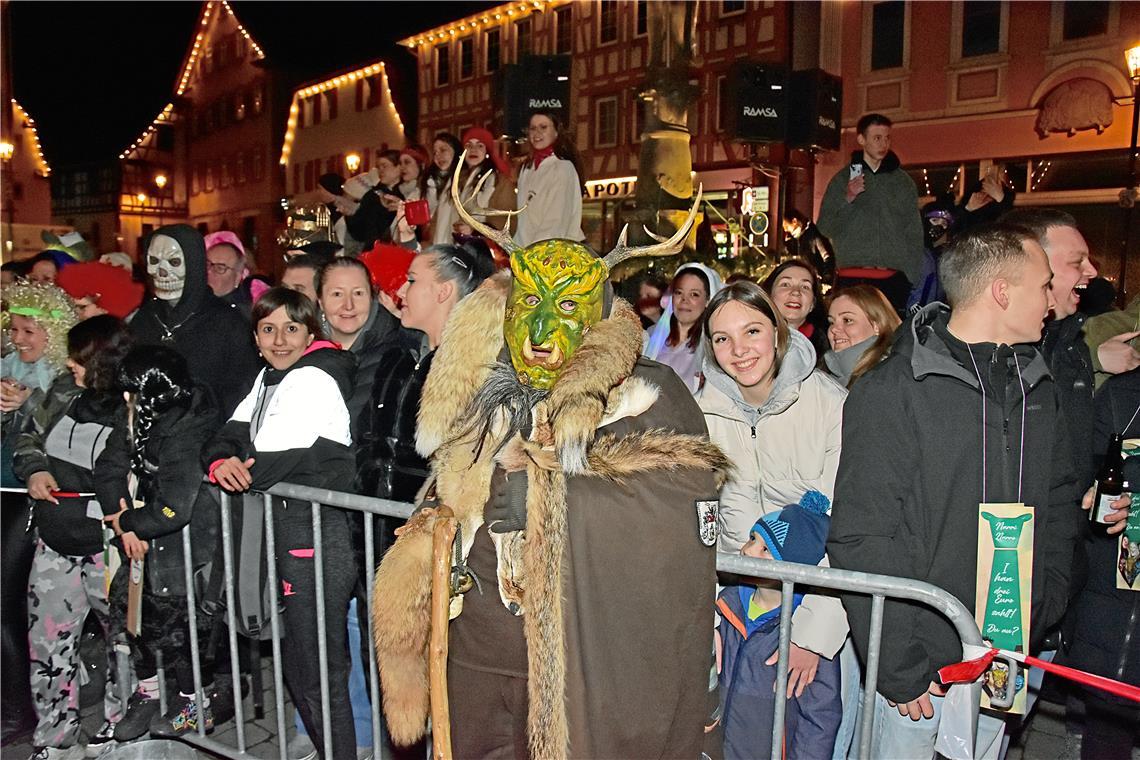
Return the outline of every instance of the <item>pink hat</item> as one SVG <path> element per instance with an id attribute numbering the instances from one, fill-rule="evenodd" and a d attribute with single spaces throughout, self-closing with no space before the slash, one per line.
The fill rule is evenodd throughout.
<path id="1" fill-rule="evenodd" d="M 227 244 L 235 248 L 243 258 L 245 255 L 245 250 L 238 236 L 232 232 L 227 230 L 223 230 L 207 234 L 204 238 L 205 246 L 207 251 L 216 246 L 222 244 Z"/>

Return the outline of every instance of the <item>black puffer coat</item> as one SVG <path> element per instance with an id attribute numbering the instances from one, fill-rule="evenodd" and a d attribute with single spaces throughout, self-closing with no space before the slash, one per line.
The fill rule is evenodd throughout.
<path id="1" fill-rule="evenodd" d="M 216 407 L 205 389 L 196 388 L 188 405 L 169 410 L 158 416 L 150 431 L 145 450 L 145 474 L 140 480 L 137 497 L 145 506 L 128 510 L 118 521 L 123 532 L 132 532 L 150 544 L 146 557 L 145 583 L 155 596 L 178 596 L 186 593 L 181 529 L 189 524 L 191 528 L 191 542 L 196 575 L 205 576 L 205 568 L 213 557 L 219 525 L 217 512 L 212 509 L 209 498 L 198 499 L 204 473 L 199 461 L 199 453 L 220 423 Z M 128 487 L 131 458 L 131 444 L 126 424 L 116 427 L 96 465 L 95 490 L 104 513 L 118 513 L 120 498 L 131 504 Z"/>
<path id="2" fill-rule="evenodd" d="M 18 476 L 25 481 L 38 472 L 49 472 L 54 478 L 62 492 L 91 492 L 93 488 L 93 471 L 115 427 L 125 423 L 124 405 L 120 394 L 101 394 L 79 388 L 68 373 L 56 379 L 37 408 L 33 410 L 26 426 L 15 442 L 14 467 Z M 85 556 L 102 552 L 103 532 L 100 518 L 118 511 L 89 514 L 90 497 L 70 498 L 60 497 L 57 505 L 47 501 L 34 501 L 34 521 L 40 538 L 57 553 L 75 556 Z"/>

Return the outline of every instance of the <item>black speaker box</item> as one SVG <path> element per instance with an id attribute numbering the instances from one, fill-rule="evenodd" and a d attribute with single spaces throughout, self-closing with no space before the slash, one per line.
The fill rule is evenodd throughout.
<path id="1" fill-rule="evenodd" d="M 790 80 L 789 119 L 787 136 L 788 144 L 793 147 L 821 150 L 838 150 L 841 143 L 842 93 L 842 79 L 819 69 L 792 72 Z"/>
<path id="2" fill-rule="evenodd" d="M 571 60 L 569 55 L 551 56 L 525 56 L 520 63 L 505 65 L 499 72 L 494 83 L 494 98 L 496 110 L 496 123 L 500 126 L 500 134 L 515 138 L 525 137 L 530 114 L 536 110 L 552 111 L 559 115 L 564 128 L 570 124 L 570 84 Z"/>
<path id="3" fill-rule="evenodd" d="M 729 115 L 727 127 L 731 137 L 744 142 L 784 142 L 788 121 L 788 109 L 789 73 L 786 67 L 776 64 L 739 61 L 729 69 L 727 86 L 729 95 Z"/>

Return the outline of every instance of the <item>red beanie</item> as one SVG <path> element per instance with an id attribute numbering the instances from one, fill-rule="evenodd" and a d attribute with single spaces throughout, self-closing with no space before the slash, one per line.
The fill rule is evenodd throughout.
<path id="1" fill-rule="evenodd" d="M 430 160 L 426 151 L 423 147 L 416 145 L 411 145 L 404 148 L 400 151 L 400 155 L 406 155 L 410 156 L 419 163 L 421 167 L 426 167 Z"/>
<path id="2" fill-rule="evenodd" d="M 115 266 L 99 262 L 79 262 L 60 269 L 57 278 L 57 285 L 74 299 L 91 298 L 100 307 L 119 319 L 124 319 L 141 304 L 145 290 L 143 284 L 134 281 L 130 272 Z"/>
<path id="3" fill-rule="evenodd" d="M 372 249 L 361 254 L 358 258 L 367 268 L 373 285 L 393 299 L 397 298 L 396 294 L 407 280 L 407 273 L 416 254 L 411 250 L 394 244 L 377 242 Z"/>

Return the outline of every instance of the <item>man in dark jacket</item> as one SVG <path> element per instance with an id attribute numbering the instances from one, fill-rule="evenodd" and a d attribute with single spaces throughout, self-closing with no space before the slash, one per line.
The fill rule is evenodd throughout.
<path id="1" fill-rule="evenodd" d="M 975 600 L 979 503 L 1018 502 L 1034 507 L 1032 576 L 1031 647 L 1064 613 L 1080 510 L 1063 417 L 1045 361 L 1034 347 L 1052 303 L 1048 258 L 1029 232 L 1015 227 L 966 232 L 942 255 L 941 276 L 954 312 L 937 303 L 924 308 L 903 328 L 890 357 L 856 384 L 845 405 L 843 442 L 828 549 L 833 566 L 916 579 L 944 588 L 973 611 Z M 942 691 L 935 683 L 937 669 L 962 658 L 959 636 L 941 614 L 911 603 L 886 602 L 876 706 L 878 730 L 873 757 L 930 757 L 937 731 Z M 843 596 L 859 656 L 866 658 L 871 605 L 868 596 Z"/>
<path id="2" fill-rule="evenodd" d="M 151 292 L 129 323 L 137 345 L 166 345 L 175 349 L 186 359 L 193 379 L 210 391 L 218 405 L 223 419 L 229 416 L 250 387 L 259 367 L 249 325 L 239 312 L 215 296 L 208 286 L 206 275 L 206 251 L 202 235 L 188 225 L 178 224 L 161 227 L 147 240 L 145 260 Z"/>
<path id="3" fill-rule="evenodd" d="M 857 125 L 857 140 L 861 150 L 853 151 L 851 163 L 843 167 L 828 183 L 818 217 L 818 230 L 830 239 L 835 249 L 838 286 L 866 282 L 880 289 L 900 313 L 904 309 L 912 284 L 920 280 L 923 252 L 923 229 L 919 212 L 917 191 L 914 182 L 901 168 L 898 157 L 890 149 L 891 119 L 874 113 L 862 116 Z"/>

